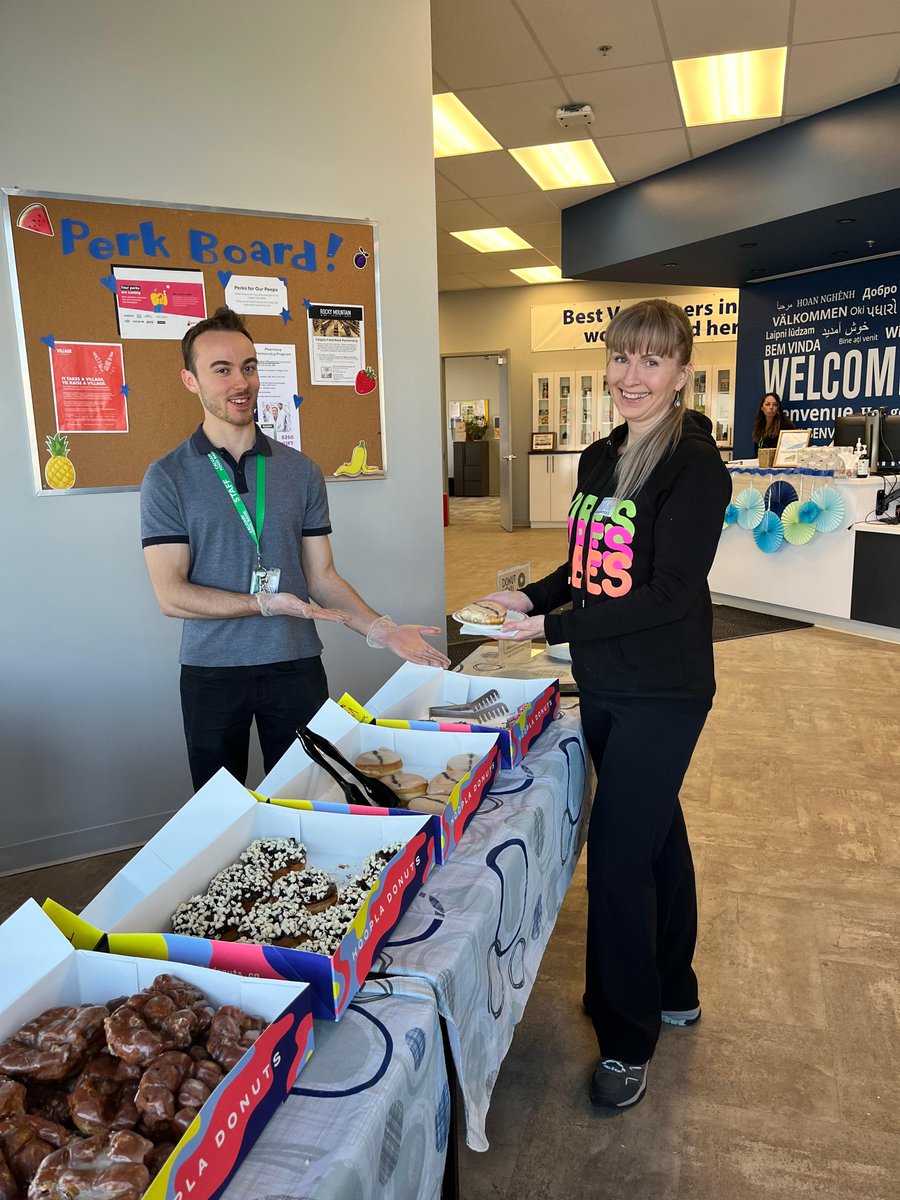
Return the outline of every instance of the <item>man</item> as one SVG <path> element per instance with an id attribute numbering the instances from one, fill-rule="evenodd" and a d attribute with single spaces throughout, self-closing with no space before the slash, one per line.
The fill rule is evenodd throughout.
<path id="1" fill-rule="evenodd" d="M 239 315 L 222 307 L 214 315 L 192 327 L 182 340 L 184 386 L 200 398 L 205 419 L 191 437 L 148 468 L 141 490 L 142 542 L 152 586 L 164 615 L 184 619 L 180 658 L 182 711 L 193 785 L 199 789 L 222 765 L 244 783 L 247 775 L 250 725 L 255 718 L 266 771 L 271 769 L 293 740 L 296 727 L 307 722 L 329 695 L 314 620 L 340 622 L 409 661 L 446 668 L 450 661 L 421 637 L 441 630 L 417 625 L 396 626 L 389 617 L 380 617 L 336 571 L 328 538 L 331 531 L 323 473 L 307 456 L 265 437 L 253 421 L 260 382 L 255 347 Z"/>

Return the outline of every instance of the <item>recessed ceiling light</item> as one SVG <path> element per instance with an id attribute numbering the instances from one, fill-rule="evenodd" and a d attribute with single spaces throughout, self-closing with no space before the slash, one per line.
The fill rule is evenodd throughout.
<path id="1" fill-rule="evenodd" d="M 479 252 L 483 253 L 530 249 L 534 247 L 507 227 L 451 232 L 453 236 Z"/>
<path id="2" fill-rule="evenodd" d="M 851 224 L 856 222 L 856 218 L 850 217 L 845 217 L 836 219 L 835 223 L 844 225 L 847 224 Z"/>
<path id="3" fill-rule="evenodd" d="M 433 96 L 434 157 L 438 158 L 478 153 L 502 149 L 500 145 L 452 92 Z"/>
<path id="4" fill-rule="evenodd" d="M 590 139 L 511 149 L 510 153 L 543 191 L 580 186 L 604 184 L 615 182 L 594 142 Z"/>
<path id="5" fill-rule="evenodd" d="M 769 49 L 673 61 L 673 66 L 686 125 L 690 127 L 738 121 L 777 117 L 782 114 L 786 52 L 786 46 Z"/>
<path id="6" fill-rule="evenodd" d="M 558 266 L 550 265 L 526 268 L 514 269 L 510 271 L 528 283 L 549 283 L 562 281 L 561 270 Z"/>
<path id="7" fill-rule="evenodd" d="M 739 248 L 753 248 L 758 246 L 758 243 L 753 241 L 739 243 Z"/>
<path id="8" fill-rule="evenodd" d="M 677 262 L 672 261 L 668 262 L 665 262 L 662 264 L 664 267 L 673 268 L 678 266 L 680 264 Z"/>

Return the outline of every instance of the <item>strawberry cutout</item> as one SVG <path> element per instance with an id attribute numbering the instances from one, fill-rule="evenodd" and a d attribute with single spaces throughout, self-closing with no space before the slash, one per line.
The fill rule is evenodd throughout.
<path id="1" fill-rule="evenodd" d="M 358 371 L 355 382 L 355 390 L 358 395 L 366 395 L 373 391 L 377 385 L 377 378 L 374 369 L 370 367 L 367 367 L 363 370 Z"/>

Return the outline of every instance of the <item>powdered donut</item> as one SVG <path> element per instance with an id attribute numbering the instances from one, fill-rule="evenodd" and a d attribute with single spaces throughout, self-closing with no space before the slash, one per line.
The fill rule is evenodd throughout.
<path id="1" fill-rule="evenodd" d="M 366 775 L 379 778 L 402 770 L 403 760 L 396 752 L 387 747 L 381 747 L 375 750 L 362 753 L 357 757 L 355 765 L 360 771 Z"/>

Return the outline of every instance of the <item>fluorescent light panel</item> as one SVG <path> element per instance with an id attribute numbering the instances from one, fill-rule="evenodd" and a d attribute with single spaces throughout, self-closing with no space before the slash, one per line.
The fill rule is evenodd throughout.
<path id="1" fill-rule="evenodd" d="M 433 95 L 434 157 L 439 158 L 503 149 L 499 144 L 453 93 Z"/>
<path id="2" fill-rule="evenodd" d="M 542 190 L 550 190 L 615 182 L 594 142 L 588 139 L 545 145 L 510 149 L 510 153 Z"/>
<path id="3" fill-rule="evenodd" d="M 547 283 L 558 282 L 562 280 L 561 269 L 553 265 L 514 269 L 510 272 L 516 275 L 528 283 Z"/>
<path id="4" fill-rule="evenodd" d="M 451 232 L 453 236 L 479 252 L 486 253 L 530 249 L 534 247 L 507 227 L 496 228 Z"/>
<path id="5" fill-rule="evenodd" d="M 674 61 L 673 66 L 686 125 L 690 127 L 776 117 L 782 114 L 786 55 L 786 46 L 768 49 Z"/>

